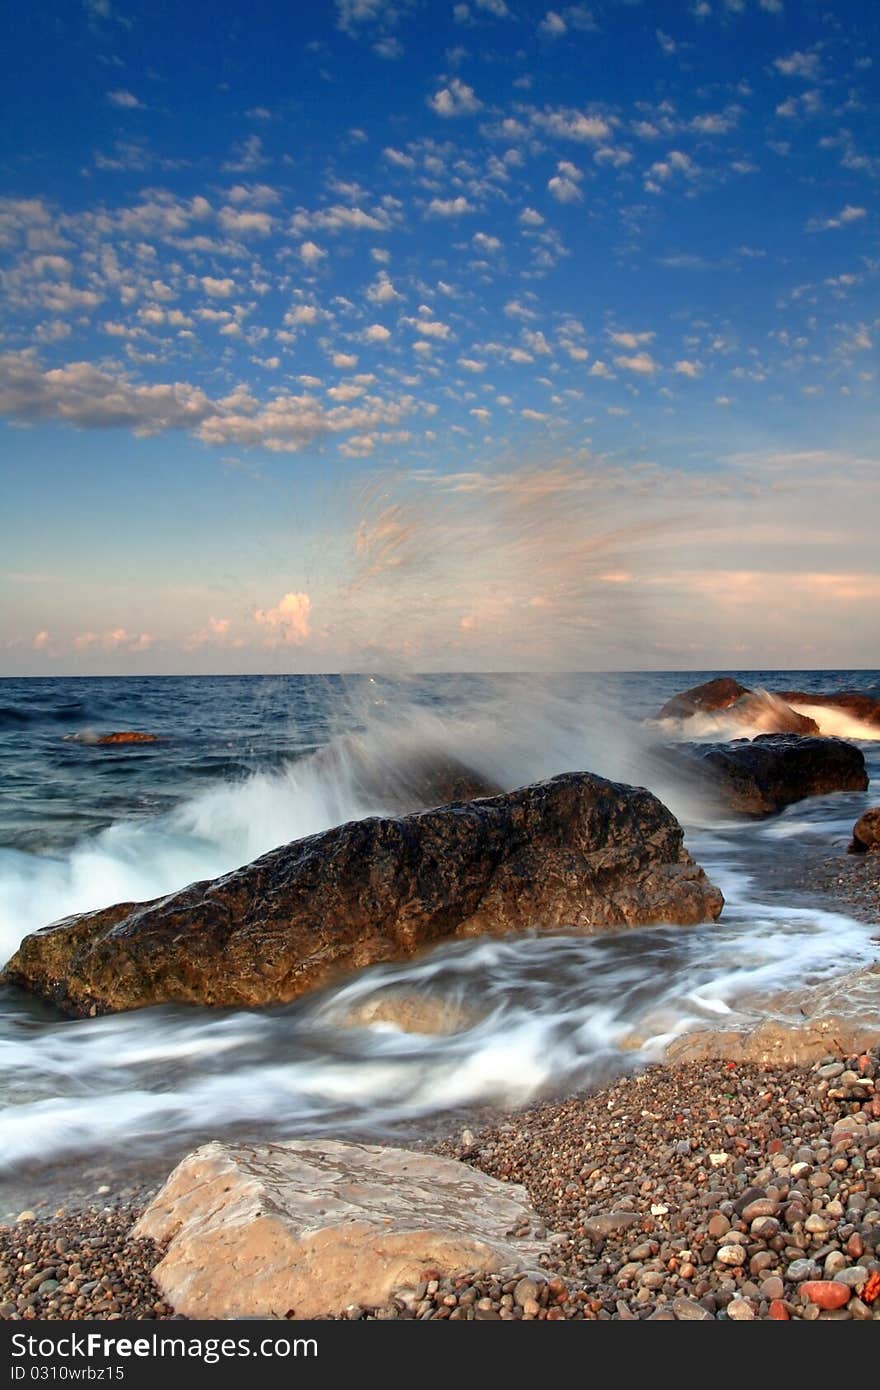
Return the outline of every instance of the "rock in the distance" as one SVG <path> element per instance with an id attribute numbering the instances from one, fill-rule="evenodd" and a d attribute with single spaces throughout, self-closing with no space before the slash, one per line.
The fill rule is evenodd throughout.
<path id="1" fill-rule="evenodd" d="M 687 690 L 678 694 L 665 703 L 657 715 L 657 719 L 678 718 L 687 718 L 699 712 L 711 712 L 727 709 L 743 697 L 752 693 L 732 677 L 719 677 Z"/>
<path id="2" fill-rule="evenodd" d="M 154 743 L 159 741 L 158 736 L 151 733 L 134 731 L 119 731 L 100 736 L 94 740 L 95 746 Z"/>
<path id="3" fill-rule="evenodd" d="M 339 1314 L 352 1305 L 375 1309 L 387 1301 L 395 1290 L 467 1269 L 529 1271 L 550 1247 L 552 1238 L 510 1234 L 543 1226 L 523 1187 L 496 1179 L 453 1159 L 391 1147 L 318 1140 L 248 1145 L 207 1144 L 179 1163 L 132 1231 L 132 1238 L 149 1237 L 166 1249 L 152 1276 L 176 1311 L 192 1318 L 308 1318 Z"/>
<path id="4" fill-rule="evenodd" d="M 880 697 L 871 695 L 861 691 L 849 691 L 816 694 L 816 693 L 801 691 L 784 691 L 778 692 L 780 698 L 791 704 L 842 711 L 864 724 L 876 726 L 880 726 Z"/>
<path id="5" fill-rule="evenodd" d="M 407 956 L 449 937 L 505 934 L 526 929 L 589 931 L 666 922 L 688 925 L 718 917 L 724 900 L 683 846 L 683 831 L 671 812 L 649 791 L 614 783 L 588 773 L 570 773 L 510 793 L 399 818 L 372 818 L 346 824 L 276 849 L 242 869 L 145 904 L 128 903 L 65 920 L 26 937 L 4 972 L 5 982 L 32 990 L 74 1014 L 103 1013 L 167 1002 L 250 1006 L 286 1002 L 328 981 L 334 973 Z"/>

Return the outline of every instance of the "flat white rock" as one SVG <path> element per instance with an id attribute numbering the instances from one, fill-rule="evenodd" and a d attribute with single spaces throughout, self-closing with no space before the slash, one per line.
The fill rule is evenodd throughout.
<path id="1" fill-rule="evenodd" d="M 531 1230 L 542 1225 L 523 1187 L 501 1182 L 458 1161 L 393 1147 L 318 1140 L 241 1145 L 207 1144 L 183 1159 L 133 1229 L 133 1237 L 150 1237 L 166 1251 L 153 1273 L 158 1286 L 177 1312 L 195 1318 L 286 1317 L 307 1318 L 337 1313 L 354 1304 L 369 1308 L 383 1305 L 396 1289 L 457 1271 L 533 1271 L 554 1237 L 514 1237 L 513 1230 L 527 1223 Z"/>

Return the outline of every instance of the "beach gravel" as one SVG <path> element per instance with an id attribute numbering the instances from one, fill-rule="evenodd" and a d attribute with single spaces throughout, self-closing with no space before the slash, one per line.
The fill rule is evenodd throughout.
<path id="1" fill-rule="evenodd" d="M 718 1061 L 651 1067 L 590 1094 L 540 1104 L 490 1127 L 434 1146 L 500 1179 L 525 1185 L 541 1221 L 564 1238 L 540 1268 L 508 1277 L 477 1272 L 440 1279 L 427 1270 L 421 1283 L 398 1291 L 383 1309 L 347 1309 L 347 1318 L 447 1320 L 878 1320 L 880 1312 L 880 1049 L 857 1056 L 830 1055 L 811 1067 L 759 1065 Z M 173 1315 L 149 1276 L 159 1254 L 151 1242 L 127 1239 L 141 1206 L 135 1203 L 111 1209 L 90 1209 L 39 1220 L 26 1218 L 0 1230 L 0 1316 L 7 1318 L 166 1318 Z"/>

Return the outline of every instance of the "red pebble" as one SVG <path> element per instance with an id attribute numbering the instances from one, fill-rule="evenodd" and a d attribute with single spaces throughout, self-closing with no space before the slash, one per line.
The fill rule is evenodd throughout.
<path id="1" fill-rule="evenodd" d="M 771 1301 L 769 1308 L 769 1318 L 773 1320 L 789 1320 L 790 1316 L 784 1302 L 780 1299 L 775 1299 Z"/>
<path id="2" fill-rule="evenodd" d="M 775 1154 L 781 1152 L 783 1147 L 783 1141 L 777 1138 L 770 1141 L 767 1151 L 770 1154 Z"/>
<path id="3" fill-rule="evenodd" d="M 804 1297 L 826 1311 L 838 1309 L 847 1304 L 852 1292 L 847 1285 L 833 1281 L 806 1281 L 801 1286 Z"/>

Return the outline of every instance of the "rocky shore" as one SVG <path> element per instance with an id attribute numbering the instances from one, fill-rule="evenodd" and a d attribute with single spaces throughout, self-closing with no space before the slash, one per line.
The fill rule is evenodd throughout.
<path id="1" fill-rule="evenodd" d="M 443 1319 L 720 1319 L 880 1319 L 880 1048 L 857 1057 L 831 1056 L 810 1067 L 733 1064 L 721 1060 L 650 1068 L 588 1095 L 542 1104 L 475 1134 L 468 1132 L 434 1147 L 503 1181 L 523 1184 L 542 1221 L 564 1238 L 543 1260 L 543 1276 L 466 1275 L 430 1279 L 400 1291 L 383 1309 L 349 1309 L 347 1317 Z M 150 1242 L 127 1237 L 144 1204 L 136 1200 L 110 1209 L 90 1209 L 37 1221 L 25 1212 L 15 1225 L 0 1230 L 0 1316 L 13 1319 L 167 1318 L 175 1315 L 149 1277 L 160 1252 Z"/>

